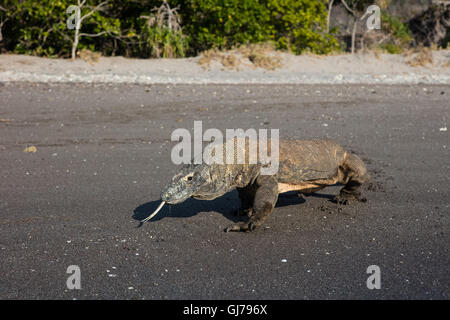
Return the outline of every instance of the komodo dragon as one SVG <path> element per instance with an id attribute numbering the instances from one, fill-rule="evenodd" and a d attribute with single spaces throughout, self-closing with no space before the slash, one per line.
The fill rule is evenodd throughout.
<path id="1" fill-rule="evenodd" d="M 362 184 L 368 182 L 370 177 L 362 160 L 355 155 L 345 150 L 333 140 L 279 140 L 279 168 L 277 173 L 273 175 L 260 175 L 261 164 L 249 164 L 248 156 L 243 164 L 190 164 L 184 165 L 161 194 L 162 203 L 155 211 L 141 222 L 149 220 L 160 210 L 164 203 L 173 204 L 181 203 L 191 197 L 202 200 L 211 200 L 221 196 L 237 187 L 242 207 L 239 213 L 248 216 L 247 221 L 233 224 L 224 231 L 252 231 L 257 227 L 261 226 L 274 208 L 280 193 L 295 191 L 302 193 L 310 193 L 338 183 L 345 184 L 333 201 L 339 204 L 347 204 L 353 200 L 360 201 L 366 201 L 361 197 L 359 189 Z M 245 148 L 248 150 L 248 140 Z"/>

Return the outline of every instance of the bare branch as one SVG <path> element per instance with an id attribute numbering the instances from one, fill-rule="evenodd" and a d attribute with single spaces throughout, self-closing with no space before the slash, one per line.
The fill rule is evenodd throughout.
<path id="1" fill-rule="evenodd" d="M 86 18 L 87 18 L 93 14 L 97 11 L 99 10 L 111 0 L 106 0 L 98 5 L 94 8 L 88 13 L 80 18 L 80 22 L 81 22 Z M 87 0 L 84 0 L 83 3 L 86 1 Z"/>
<path id="2" fill-rule="evenodd" d="M 60 32 L 62 31 L 58 29 L 54 30 L 59 33 L 61 35 L 67 40 L 73 43 L 75 41 L 71 38 L 66 34 L 62 32 Z"/>
<path id="3" fill-rule="evenodd" d="M 341 0 L 341 1 L 347 10 L 355 16 L 356 15 L 354 11 L 354 10 L 351 9 L 348 5 L 345 0 Z"/>
<path id="4" fill-rule="evenodd" d="M 93 37 L 97 37 L 107 33 L 106 31 L 102 31 L 102 32 L 95 34 L 80 33 L 79 36 L 79 37 L 86 36 Z"/>
<path id="5" fill-rule="evenodd" d="M 108 32 L 104 31 L 96 34 L 92 34 L 80 33 L 81 25 L 84 19 L 85 19 L 92 15 L 99 10 L 108 3 L 111 1 L 107 0 L 102 2 L 98 5 L 92 9 L 86 14 L 78 19 L 76 24 L 74 38 L 72 42 L 72 51 L 71 56 L 74 61 L 76 57 L 76 53 L 79 41 L 82 36 L 85 36 L 98 37 Z M 86 0 L 81 1 L 77 0 L 78 1 L 78 5 L 79 11 L 80 12 L 82 8 L 85 4 Z"/>
<path id="6" fill-rule="evenodd" d="M 172 9 L 166 0 L 164 0 L 160 7 L 154 7 L 151 11 L 150 16 L 143 16 L 139 17 L 147 19 L 147 24 L 150 26 L 155 26 L 159 28 L 166 27 L 171 31 L 177 32 L 181 31 L 181 18 L 178 12 L 181 6 L 177 6 Z"/>

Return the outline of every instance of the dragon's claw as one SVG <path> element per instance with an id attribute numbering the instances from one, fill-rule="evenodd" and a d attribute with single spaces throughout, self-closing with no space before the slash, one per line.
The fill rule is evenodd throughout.
<path id="1" fill-rule="evenodd" d="M 337 204 L 344 205 L 348 205 L 352 203 L 353 202 L 365 202 L 368 200 L 367 199 L 360 196 L 360 194 L 345 193 L 341 192 L 341 193 L 333 198 L 332 201 L 333 202 Z"/>
<path id="2" fill-rule="evenodd" d="M 248 221 L 246 222 L 242 222 L 230 225 L 230 226 L 225 229 L 225 232 L 230 232 L 235 231 L 239 232 L 240 231 L 244 231 L 249 232 L 247 231 L 252 231 L 255 229 L 255 225 L 252 221 Z"/>

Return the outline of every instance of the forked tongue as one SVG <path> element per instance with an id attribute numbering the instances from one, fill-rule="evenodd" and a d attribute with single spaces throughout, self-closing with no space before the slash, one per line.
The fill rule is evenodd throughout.
<path id="1" fill-rule="evenodd" d="M 150 215 L 146 218 L 142 220 L 141 219 L 141 223 L 145 222 L 149 220 L 157 214 L 161 209 L 165 203 L 165 201 L 162 201 L 161 203 L 155 211 Z"/>

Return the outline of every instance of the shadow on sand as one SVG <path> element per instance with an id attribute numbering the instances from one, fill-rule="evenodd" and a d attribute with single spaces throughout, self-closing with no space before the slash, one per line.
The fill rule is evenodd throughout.
<path id="1" fill-rule="evenodd" d="M 174 205 L 165 205 L 157 215 L 151 219 L 151 222 L 158 221 L 168 217 L 175 218 L 186 218 L 194 216 L 201 212 L 217 212 L 224 215 L 225 217 L 234 222 L 241 221 L 243 218 L 234 214 L 240 205 L 236 190 L 234 190 L 216 199 L 208 201 L 190 198 L 182 203 Z M 275 208 L 305 203 L 305 197 L 313 197 L 324 198 L 329 200 L 333 199 L 334 195 L 313 193 L 311 194 L 305 194 L 304 197 L 295 192 L 287 192 L 289 193 L 280 194 Z M 157 200 L 142 204 L 134 209 L 132 218 L 140 222 L 151 214 L 158 206 L 162 200 Z M 142 226 L 141 222 L 138 227 Z"/>

